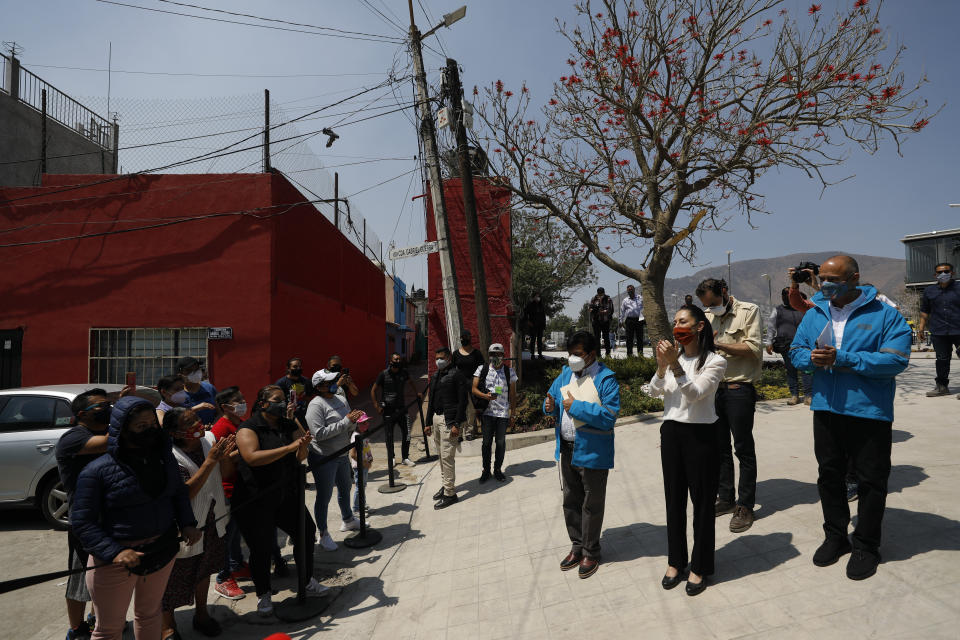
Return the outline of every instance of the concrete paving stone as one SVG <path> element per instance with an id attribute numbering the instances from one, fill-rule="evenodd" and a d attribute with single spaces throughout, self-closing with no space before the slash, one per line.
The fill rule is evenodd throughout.
<path id="1" fill-rule="evenodd" d="M 565 584 L 559 584 L 539 588 L 540 599 L 544 607 L 548 607 L 552 605 L 567 603 L 573 600 L 573 593 L 569 587 Z"/>

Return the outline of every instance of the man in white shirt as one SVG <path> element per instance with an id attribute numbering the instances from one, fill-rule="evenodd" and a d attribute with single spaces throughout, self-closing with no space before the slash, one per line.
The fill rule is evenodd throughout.
<path id="1" fill-rule="evenodd" d="M 636 339 L 637 351 L 639 356 L 643 356 L 644 333 L 645 321 L 643 313 L 643 307 L 642 296 L 636 293 L 634 285 L 627 285 L 627 296 L 621 301 L 620 312 L 620 320 L 626 331 L 626 341 L 627 357 L 632 357 L 634 338 Z"/>
<path id="2" fill-rule="evenodd" d="M 479 480 L 481 484 L 490 479 L 491 457 L 493 440 L 496 439 L 496 454 L 493 475 L 500 482 L 507 480 L 501 469 L 505 455 L 505 435 L 516 405 L 516 373 L 508 366 L 504 365 L 504 346 L 499 343 L 492 343 L 488 349 L 489 363 L 478 367 L 474 374 L 472 386 L 472 393 L 475 397 L 474 403 L 490 402 L 482 413 L 483 438 L 482 443 L 482 456 L 483 470 Z"/>

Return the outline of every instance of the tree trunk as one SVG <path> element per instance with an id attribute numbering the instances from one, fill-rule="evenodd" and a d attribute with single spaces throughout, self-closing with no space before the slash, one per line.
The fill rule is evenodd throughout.
<path id="1" fill-rule="evenodd" d="M 666 339 L 672 339 L 672 320 L 669 316 L 664 297 L 664 286 L 666 274 L 672 258 L 673 248 L 657 244 L 648 266 L 642 273 L 641 283 L 644 306 L 644 314 L 651 345 L 655 345 L 657 340 Z"/>

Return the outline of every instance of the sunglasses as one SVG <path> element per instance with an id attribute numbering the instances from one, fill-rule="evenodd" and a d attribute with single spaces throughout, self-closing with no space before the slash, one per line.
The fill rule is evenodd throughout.
<path id="1" fill-rule="evenodd" d="M 81 411 L 92 411 L 104 408 L 112 408 L 113 406 L 111 402 L 105 401 L 106 402 L 97 403 L 86 407 Z"/>

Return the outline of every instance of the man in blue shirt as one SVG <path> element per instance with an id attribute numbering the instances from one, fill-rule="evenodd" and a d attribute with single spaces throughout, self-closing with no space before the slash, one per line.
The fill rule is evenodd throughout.
<path id="1" fill-rule="evenodd" d="M 184 406 L 193 408 L 204 425 L 212 425 L 217 417 L 215 409 L 217 390 L 209 381 L 203 380 L 203 373 L 200 366 L 200 362 L 194 357 L 186 356 L 179 359 L 177 363 L 177 373 L 182 376 L 188 399 Z M 195 408 L 199 405 L 205 405 L 204 408 Z"/>
<path id="2" fill-rule="evenodd" d="M 895 377 L 909 366 L 911 329 L 896 309 L 879 301 L 875 287 L 859 284 L 859 268 L 854 258 L 838 255 L 824 262 L 820 269 L 821 290 L 811 298 L 814 305 L 803 317 L 791 346 L 790 357 L 799 371 L 813 371 L 812 411 L 815 454 L 818 462 L 818 488 L 824 520 L 825 540 L 812 557 L 814 564 L 821 567 L 833 564 L 843 555 L 852 551 L 846 570 L 849 579 L 860 580 L 873 576 L 880 561 L 879 547 L 891 462 L 893 407 L 896 384 Z M 858 517 L 852 536 L 848 539 L 850 512 L 846 494 L 845 477 L 850 457 L 856 470 L 859 488 Z"/>
<path id="3" fill-rule="evenodd" d="M 554 458 L 559 461 L 563 495 L 563 513 L 572 548 L 559 567 L 565 571 L 578 568 L 579 578 L 588 578 L 597 571 L 601 559 L 599 542 L 604 514 L 607 476 L 614 463 L 614 427 L 620 408 L 619 386 L 613 372 L 598 360 L 599 341 L 591 332 L 579 331 L 570 338 L 567 346 L 569 363 L 554 381 L 543 404 L 543 413 L 555 419 L 556 450 Z"/>
<path id="4" fill-rule="evenodd" d="M 941 263 L 935 266 L 936 284 L 926 287 L 920 305 L 920 318 L 918 326 L 918 340 L 923 342 L 928 326 L 936 356 L 936 371 L 935 388 L 926 394 L 930 398 L 949 394 L 948 380 L 953 349 L 960 356 L 960 287 L 956 283 L 953 265 L 949 263 Z"/>

